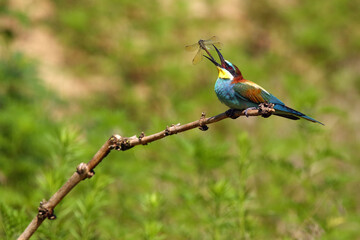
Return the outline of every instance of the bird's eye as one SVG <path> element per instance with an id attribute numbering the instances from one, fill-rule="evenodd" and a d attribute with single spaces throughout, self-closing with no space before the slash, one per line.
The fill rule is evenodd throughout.
<path id="1" fill-rule="evenodd" d="M 227 70 L 232 74 L 235 74 L 235 70 L 234 69 L 231 65 L 227 64 L 225 65 Z"/>
<path id="2" fill-rule="evenodd" d="M 232 66 L 231 66 L 227 64 L 225 64 L 226 69 L 230 71 L 233 70 Z"/>

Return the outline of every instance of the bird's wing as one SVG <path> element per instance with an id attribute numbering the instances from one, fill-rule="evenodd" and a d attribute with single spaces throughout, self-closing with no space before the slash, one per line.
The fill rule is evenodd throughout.
<path id="1" fill-rule="evenodd" d="M 247 100 L 247 101 L 259 104 L 265 102 L 274 103 L 284 105 L 281 101 L 274 96 L 268 92 L 263 88 L 255 83 L 248 80 L 244 80 L 234 83 L 234 84 L 233 88 L 238 95 L 242 98 Z"/>

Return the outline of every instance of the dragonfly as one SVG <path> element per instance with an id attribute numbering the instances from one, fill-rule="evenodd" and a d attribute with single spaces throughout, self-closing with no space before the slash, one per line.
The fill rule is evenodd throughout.
<path id="1" fill-rule="evenodd" d="M 215 50 L 214 46 L 215 46 L 219 49 L 221 49 L 223 44 L 219 41 L 218 37 L 214 36 L 206 40 L 204 40 L 200 39 L 197 43 L 190 45 L 185 46 L 185 49 L 188 51 L 196 51 L 197 49 L 197 52 L 195 56 L 192 61 L 192 62 L 194 65 L 199 63 L 203 58 L 203 51 L 204 51 L 212 58 L 213 58 L 209 52 L 208 50 Z"/>

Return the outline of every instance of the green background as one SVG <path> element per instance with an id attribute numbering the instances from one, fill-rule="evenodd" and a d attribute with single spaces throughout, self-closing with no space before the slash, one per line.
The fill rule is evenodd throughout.
<path id="1" fill-rule="evenodd" d="M 169 125 L 197 120 L 203 111 L 210 117 L 228 109 L 218 101 L 213 89 L 217 74 L 216 68 L 207 60 L 195 65 L 191 63 L 194 53 L 185 52 L 184 46 L 215 35 L 223 42 L 223 56 L 239 67 L 245 78 L 256 82 L 290 106 L 322 122 L 325 126 L 302 120 L 292 121 L 277 117 L 263 118 L 257 117 L 229 119 L 210 125 L 208 131 L 193 130 L 123 152 L 112 152 L 96 169 L 96 176 L 80 183 L 55 209 L 56 221 L 45 220 L 32 239 L 357 239 L 360 235 L 360 163 L 359 159 L 360 123 L 360 2 L 347 0 L 315 1 L 280 0 L 240 1 L 173 1 L 169 0 L 149 1 L 106 0 L 98 1 L 2 0 L 0 6 L 0 238 L 12 239 L 18 236 L 36 214 L 39 202 L 50 197 L 72 174 L 79 163 L 88 161 L 112 134 L 127 136 L 139 135 L 143 131 L 148 135 L 163 130 Z"/>

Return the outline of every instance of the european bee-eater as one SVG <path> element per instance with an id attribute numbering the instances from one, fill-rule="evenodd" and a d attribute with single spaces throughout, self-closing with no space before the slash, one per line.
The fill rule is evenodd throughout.
<path id="1" fill-rule="evenodd" d="M 219 50 L 214 45 L 214 47 L 218 54 L 220 59 L 220 63 L 217 63 L 213 57 L 208 53 L 211 57 L 204 56 L 207 58 L 213 63 L 214 63 L 218 70 L 218 78 L 215 85 L 215 91 L 219 100 L 232 109 L 256 109 L 262 103 L 270 103 L 274 105 L 273 107 L 275 111 L 273 114 L 279 116 L 294 120 L 302 118 L 312 122 L 318 123 L 324 125 L 320 122 L 300 112 L 288 107 L 281 101 L 262 87 L 251 81 L 244 79 L 239 69 L 235 65 L 224 59 Z"/>

